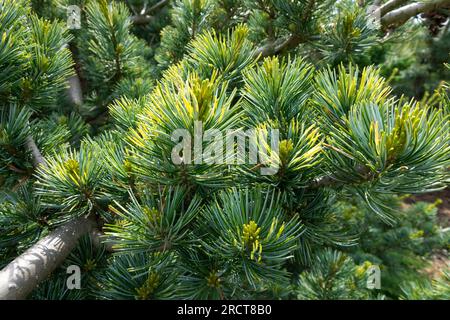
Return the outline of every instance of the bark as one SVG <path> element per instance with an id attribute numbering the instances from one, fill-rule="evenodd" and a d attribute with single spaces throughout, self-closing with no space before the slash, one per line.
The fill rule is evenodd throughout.
<path id="1" fill-rule="evenodd" d="M 432 0 L 428 1 L 424 1 L 412 3 L 399 8 L 389 12 L 382 16 L 381 21 L 382 26 L 387 27 L 394 25 L 400 25 L 404 23 L 412 17 L 422 13 L 434 10 L 441 7 L 450 6 L 450 0 Z"/>
<path id="2" fill-rule="evenodd" d="M 79 238 L 83 235 L 87 233 L 95 227 L 95 220 L 91 217 L 83 217 L 74 220 L 58 228 L 47 236 L 39 241 L 25 252 L 10 263 L 4 269 L 0 271 L 0 300 L 12 300 L 25 299 L 41 281 L 45 280 L 65 259 L 76 245 Z"/>
<path id="3" fill-rule="evenodd" d="M 388 1 L 380 7 L 380 16 L 383 16 L 389 12 L 408 2 L 408 0 L 392 0 Z"/>
<path id="4" fill-rule="evenodd" d="M 149 23 L 154 20 L 154 17 L 149 15 L 137 15 L 131 17 L 132 22 L 136 25 L 144 25 Z"/>
<path id="5" fill-rule="evenodd" d="M 47 166 L 45 159 L 42 155 L 40 151 L 36 145 L 35 142 L 31 136 L 28 136 L 26 140 L 26 146 L 32 154 L 33 158 L 33 163 L 36 168 L 39 165 Z"/>
<path id="6" fill-rule="evenodd" d="M 69 93 L 69 97 L 72 103 L 77 106 L 81 106 L 83 103 L 83 98 L 82 94 L 81 83 L 78 75 L 75 73 L 74 75 L 69 78 L 69 90 L 68 88 Z"/>
<path id="7" fill-rule="evenodd" d="M 151 7 L 146 10 L 142 13 L 138 15 L 132 16 L 131 19 L 134 24 L 140 25 L 149 23 L 153 21 L 154 17 L 148 14 L 154 11 L 156 11 L 162 8 L 167 5 L 170 1 L 171 0 L 161 0 Z"/>
<path id="8" fill-rule="evenodd" d="M 146 9 L 146 13 L 152 12 L 160 9 L 166 5 L 171 1 L 169 0 L 162 0 L 158 2 L 147 10 Z"/>
<path id="9" fill-rule="evenodd" d="M 256 58 L 258 56 L 265 57 L 278 54 L 283 52 L 294 48 L 302 42 L 302 38 L 299 36 L 294 34 L 285 39 L 281 39 L 277 41 L 269 43 L 263 46 L 256 49 L 254 54 Z"/>
<path id="10" fill-rule="evenodd" d="M 92 243 L 94 246 L 94 248 L 98 248 L 99 249 L 103 247 L 107 251 L 105 252 L 112 253 L 116 251 L 113 248 L 113 244 L 109 242 L 104 242 L 104 240 L 105 234 L 101 231 L 96 228 L 92 230 L 91 235 L 90 233 Z"/>

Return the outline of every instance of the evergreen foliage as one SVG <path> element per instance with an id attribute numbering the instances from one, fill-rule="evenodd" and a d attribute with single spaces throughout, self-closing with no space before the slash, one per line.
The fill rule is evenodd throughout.
<path id="1" fill-rule="evenodd" d="M 28 296 L 33 299 L 404 299 L 448 299 L 448 272 L 432 282 L 422 280 L 423 256 L 448 244 L 448 230 L 437 227 L 436 209 L 422 203 L 406 210 L 399 209 L 398 195 L 416 194 L 445 189 L 450 181 L 450 106 L 447 86 L 442 84 L 431 98 L 402 92 L 391 61 L 383 61 L 396 36 L 393 25 L 373 29 L 365 11 L 372 0 L 363 5 L 347 0 L 334 6 L 332 1 L 240 0 L 109 1 L 105 0 L 45 1 L 0 0 L 0 268 L 4 266 L 58 227 L 81 217 L 93 217 L 97 229 L 82 237 L 68 258 Z M 81 7 L 81 30 L 69 30 L 65 24 L 65 9 L 70 3 Z M 82 269 L 82 290 L 66 289 L 66 267 L 76 265 Z M 367 289 L 367 270 L 372 264 L 381 266 L 382 290 Z M 236 136 L 238 130 L 258 132 L 242 146 Z M 172 137 L 177 132 L 190 135 L 189 150 L 180 148 L 180 139 Z M 253 163 L 251 152 L 256 150 L 258 163 Z M 197 142 L 199 124 L 204 138 Z M 410 22 L 400 28 L 419 28 Z M 237 155 L 225 153 L 228 144 Z M 265 140 L 275 129 L 278 136 Z"/>

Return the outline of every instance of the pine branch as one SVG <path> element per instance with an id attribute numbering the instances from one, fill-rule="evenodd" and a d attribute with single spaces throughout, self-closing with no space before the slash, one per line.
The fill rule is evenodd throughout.
<path id="1" fill-rule="evenodd" d="M 95 229 L 97 225 L 93 214 L 88 217 L 83 217 L 75 219 L 61 226 L 47 236 L 38 242 L 0 271 L 0 300 L 8 300 L 25 299 L 30 292 L 42 281 L 46 279 L 66 258 L 76 245 L 80 237 L 85 234 L 92 231 L 94 244 L 100 244 L 100 238 L 94 236 L 99 233 Z M 47 167 L 47 162 L 36 145 L 32 137 L 28 136 L 26 142 L 26 146 L 33 155 L 33 162 L 36 167 L 40 165 Z"/>
<path id="2" fill-rule="evenodd" d="M 411 18 L 421 13 L 427 12 L 441 7 L 450 6 L 450 0 L 432 0 L 430 1 L 425 1 L 417 2 L 410 4 L 404 6 L 389 12 L 382 16 L 381 21 L 382 26 L 386 27 L 394 25 L 400 25 L 404 23 Z"/>
<path id="3" fill-rule="evenodd" d="M 92 216 L 79 218 L 68 223 L 60 227 L 41 240 L 30 248 L 24 253 L 9 264 L 0 272 L 0 300 L 14 300 L 25 299 L 30 292 L 42 281 L 46 279 L 66 258 L 77 243 L 79 238 L 90 231 L 95 226 L 95 222 Z"/>

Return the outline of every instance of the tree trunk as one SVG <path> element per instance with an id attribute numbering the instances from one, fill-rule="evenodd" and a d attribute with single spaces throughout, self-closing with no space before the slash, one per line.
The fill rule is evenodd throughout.
<path id="1" fill-rule="evenodd" d="M 63 262 L 77 243 L 79 238 L 83 235 L 91 231 L 96 225 L 93 217 L 83 217 L 74 220 L 61 226 L 44 238 L 39 241 L 25 252 L 10 263 L 0 272 L 0 300 L 10 300 L 25 299 L 41 281 L 47 279 L 52 272 Z"/>

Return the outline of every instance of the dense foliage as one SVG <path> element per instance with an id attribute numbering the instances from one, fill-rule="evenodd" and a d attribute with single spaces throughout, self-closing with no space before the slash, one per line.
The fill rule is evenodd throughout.
<path id="1" fill-rule="evenodd" d="M 96 230 L 82 236 L 64 263 L 32 292 L 31 299 L 380 299 L 449 299 L 448 271 L 432 281 L 422 272 L 432 252 L 449 250 L 448 229 L 438 224 L 436 205 L 420 203 L 404 209 L 398 196 L 444 190 L 449 184 L 450 146 L 450 106 L 448 92 L 448 21 L 449 4 L 441 1 L 421 18 L 375 26 L 366 13 L 368 6 L 381 1 L 195 0 L 154 1 L 58 0 L 0 0 L 0 268 L 6 265 L 58 227 L 86 215 L 96 220 Z M 67 289 L 67 266 L 76 265 L 82 269 L 82 290 Z M 70 30 L 66 25 L 68 4 L 81 8 L 81 28 Z M 367 271 L 375 265 L 381 268 L 381 290 L 367 287 Z M 174 131 L 190 135 L 188 149 L 180 148 L 180 136 L 174 139 Z M 259 133 L 248 138 L 239 136 L 239 130 Z M 405 42 L 415 50 L 398 53 Z M 203 139 L 197 141 L 200 124 Z"/>

